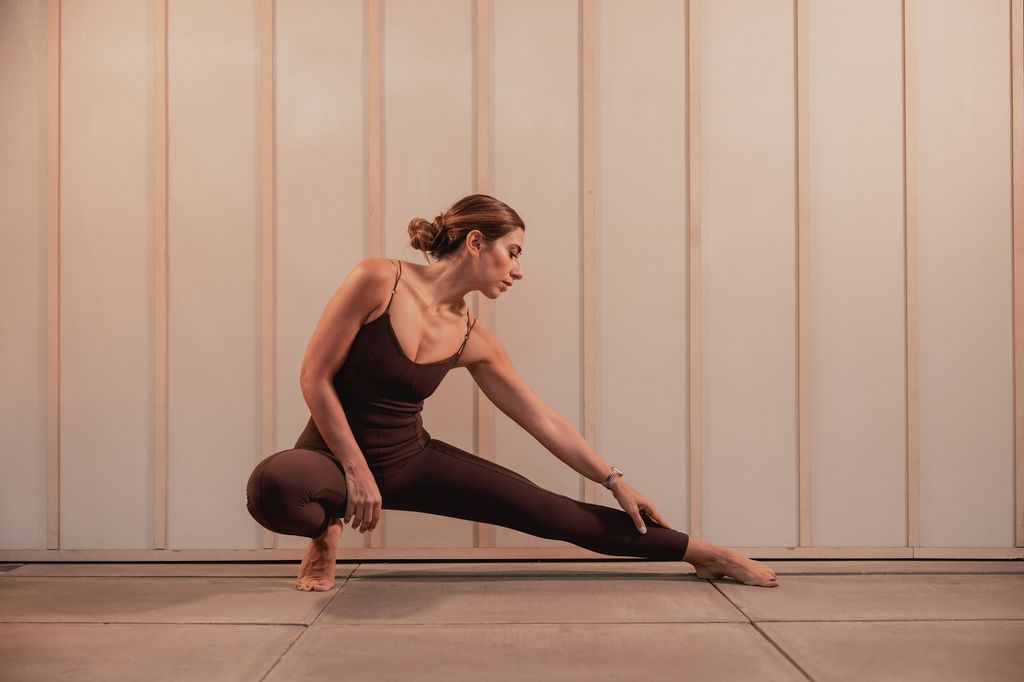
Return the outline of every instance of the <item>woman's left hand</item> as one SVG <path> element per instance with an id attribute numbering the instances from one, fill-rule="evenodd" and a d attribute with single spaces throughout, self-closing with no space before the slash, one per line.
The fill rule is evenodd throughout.
<path id="1" fill-rule="evenodd" d="M 644 513 L 660 526 L 671 528 L 664 520 L 649 499 L 627 484 L 621 477 L 617 477 L 612 484 L 611 491 L 623 510 L 627 512 L 633 520 L 638 530 L 642 533 L 646 533 L 646 527 L 640 513 Z"/>

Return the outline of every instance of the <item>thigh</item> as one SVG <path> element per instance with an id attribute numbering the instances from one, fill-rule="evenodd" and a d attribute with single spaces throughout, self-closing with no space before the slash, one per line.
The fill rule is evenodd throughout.
<path id="1" fill-rule="evenodd" d="M 568 497 L 543 488 L 517 472 L 443 442 L 432 439 L 424 450 L 399 469 L 378 479 L 384 508 L 416 511 L 505 526 L 542 537 L 561 537 L 563 533 L 554 531 L 553 527 L 571 525 L 582 503 Z"/>

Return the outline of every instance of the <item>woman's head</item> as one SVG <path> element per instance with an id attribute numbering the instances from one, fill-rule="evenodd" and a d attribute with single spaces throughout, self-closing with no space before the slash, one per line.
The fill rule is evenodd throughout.
<path id="1" fill-rule="evenodd" d="M 408 228 L 411 246 L 438 260 L 456 253 L 473 230 L 479 231 L 485 248 L 489 248 L 496 242 L 518 228 L 525 231 L 525 226 L 519 215 L 509 206 L 489 195 L 473 194 L 461 199 L 431 221 L 416 217 L 410 222 Z"/>
<path id="2" fill-rule="evenodd" d="M 431 222 L 416 217 L 409 224 L 410 243 L 413 247 L 432 256 L 444 266 L 454 265 L 474 287 L 490 298 L 495 298 L 523 276 L 519 263 L 525 236 L 525 226 L 519 215 L 504 203 L 488 195 L 474 194 L 459 200 Z"/>

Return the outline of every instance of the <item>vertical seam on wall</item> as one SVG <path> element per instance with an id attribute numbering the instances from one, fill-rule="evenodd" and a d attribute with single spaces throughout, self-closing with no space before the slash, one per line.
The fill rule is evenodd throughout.
<path id="1" fill-rule="evenodd" d="M 60 272 L 60 155 L 61 11 L 60 0 L 49 0 L 47 7 L 47 315 L 47 549 L 59 549 L 60 545 Z"/>
<path id="2" fill-rule="evenodd" d="M 275 19 L 275 0 L 262 0 L 260 7 L 260 212 L 261 235 L 260 291 L 260 425 L 261 455 L 268 455 L 276 451 L 276 383 L 275 360 L 276 351 L 275 334 L 276 307 L 275 228 L 275 111 L 274 107 L 275 91 L 274 29 Z M 262 546 L 266 549 L 275 547 L 276 534 L 263 527 L 262 532 Z"/>
<path id="3" fill-rule="evenodd" d="M 153 402 L 152 406 L 153 432 L 153 459 L 154 549 L 167 549 L 168 515 L 168 287 L 168 203 L 167 94 L 167 0 L 154 0 L 153 124 L 153 270 Z"/>
<path id="4" fill-rule="evenodd" d="M 906 417 L 907 497 L 907 546 L 913 548 L 920 547 L 920 455 L 919 396 L 918 273 L 917 122 L 916 36 L 916 0 L 903 0 L 903 19 L 904 175 L 905 303 Z"/>
<path id="5" fill-rule="evenodd" d="M 382 33 L 381 0 L 365 0 L 364 9 L 366 20 L 366 44 L 365 48 L 366 70 L 366 121 L 367 157 L 366 161 L 367 183 L 367 248 L 366 255 L 370 257 L 382 255 L 382 130 Z"/>
<path id="6" fill-rule="evenodd" d="M 701 307 L 702 249 L 702 207 L 701 72 L 700 36 L 701 22 L 701 0 L 689 0 L 687 20 L 687 139 L 688 215 L 687 232 L 689 247 L 687 252 L 689 279 L 688 313 L 689 455 L 690 531 L 692 535 L 701 535 L 703 531 L 702 506 L 702 428 L 701 359 L 702 311 Z"/>
<path id="7" fill-rule="evenodd" d="M 1012 0 L 1010 7 L 1011 70 L 1012 166 L 1012 246 L 1013 356 L 1014 376 L 1013 380 L 1014 424 L 1013 430 L 1015 491 L 1014 496 L 1014 520 L 1015 546 L 1024 548 L 1024 432 L 1024 324 L 1024 23 L 1024 0 Z"/>
<path id="8" fill-rule="evenodd" d="M 381 12 L 381 0 L 365 0 L 364 11 L 366 18 L 366 75 L 367 90 L 366 94 L 367 184 L 367 235 L 368 257 L 380 256 L 383 252 L 382 189 L 382 52 L 383 30 Z M 378 527 L 363 534 L 364 547 L 373 548 L 385 546 L 384 537 L 389 512 L 383 509 Z"/>
<path id="9" fill-rule="evenodd" d="M 807 0 L 795 0 L 796 102 L 797 172 L 797 214 L 798 308 L 797 313 L 798 335 L 798 395 L 799 547 L 812 546 L 812 454 L 811 431 L 811 319 L 810 243 L 811 233 L 809 155 L 809 37 Z"/>
<path id="10" fill-rule="evenodd" d="M 580 206 L 582 249 L 581 257 L 582 309 L 581 327 L 583 346 L 582 370 L 583 439 L 596 450 L 595 410 L 596 406 L 596 307 L 595 303 L 596 253 L 595 235 L 596 219 L 596 149 L 595 129 L 596 109 L 596 12 L 594 0 L 580 0 L 579 48 L 580 163 Z M 595 482 L 580 473 L 580 495 L 583 502 L 596 502 Z"/>
<path id="11" fill-rule="evenodd" d="M 474 161 L 475 193 L 492 194 L 492 113 L 491 108 L 492 86 L 491 68 L 492 42 L 492 0 L 475 0 L 474 7 L 474 128 Z M 493 433 L 494 429 L 494 416 L 491 402 L 475 383 L 471 382 L 474 410 L 474 449 L 479 456 L 494 461 Z M 473 542 L 475 547 L 494 547 L 495 526 L 473 521 Z M 477 292 L 474 296 L 477 317 L 493 328 L 494 309 L 491 303 Z"/>

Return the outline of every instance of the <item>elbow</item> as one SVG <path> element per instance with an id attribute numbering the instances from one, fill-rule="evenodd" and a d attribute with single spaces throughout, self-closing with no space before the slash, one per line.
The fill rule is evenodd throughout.
<path id="1" fill-rule="evenodd" d="M 309 385 L 319 384 L 324 380 L 328 379 L 326 371 L 321 367 L 316 366 L 314 363 L 307 363 L 304 361 L 301 365 L 299 371 L 299 383 L 301 387 Z"/>
<path id="2" fill-rule="evenodd" d="M 302 374 L 299 381 L 300 389 L 304 397 L 313 391 L 324 385 L 324 383 L 328 383 L 326 379 L 318 375 Z"/>

